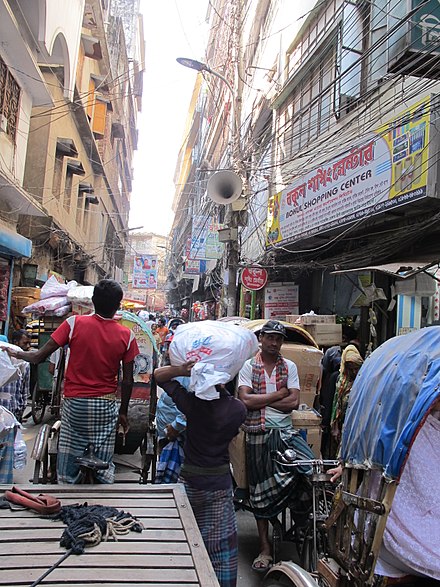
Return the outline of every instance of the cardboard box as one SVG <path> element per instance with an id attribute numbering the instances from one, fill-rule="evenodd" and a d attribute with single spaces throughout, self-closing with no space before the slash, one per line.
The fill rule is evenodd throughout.
<path id="1" fill-rule="evenodd" d="M 342 324 L 312 324 L 310 325 L 304 325 L 304 327 L 312 336 L 318 345 L 323 346 L 330 346 L 337 345 L 342 343 Z"/>
<path id="2" fill-rule="evenodd" d="M 281 354 L 287 359 L 291 360 L 296 364 L 298 371 L 300 383 L 300 403 L 302 403 L 303 394 L 311 394 L 315 395 L 321 375 L 321 361 L 323 354 L 320 350 L 308 345 L 289 343 L 284 343 L 281 349 Z"/>
<path id="3" fill-rule="evenodd" d="M 322 432 L 320 428 L 318 429 L 313 429 L 307 430 L 307 443 L 311 448 L 316 458 L 321 458 L 321 452 L 320 452 Z"/>
<path id="4" fill-rule="evenodd" d="M 301 389 L 300 394 L 300 404 L 306 404 L 308 407 L 313 408 L 314 406 L 315 398 L 317 397 L 317 393 L 315 391 L 311 392 L 303 392 Z"/>
<path id="5" fill-rule="evenodd" d="M 321 425 L 322 417 L 315 412 L 314 410 L 310 409 L 304 409 L 300 410 L 293 410 L 291 414 L 292 422 L 294 428 L 307 430 L 320 429 Z"/>
<path id="6" fill-rule="evenodd" d="M 300 317 L 302 325 L 323 324 L 336 324 L 336 315 L 319 315 L 313 314 L 315 315 L 303 315 Z"/>
<path id="7" fill-rule="evenodd" d="M 293 324 L 297 323 L 300 324 L 301 315 L 286 315 L 285 317 L 285 321 L 289 323 Z"/>

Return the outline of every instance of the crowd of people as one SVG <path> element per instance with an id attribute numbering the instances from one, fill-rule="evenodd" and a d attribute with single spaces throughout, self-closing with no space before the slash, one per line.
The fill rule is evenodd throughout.
<path id="1" fill-rule="evenodd" d="M 229 444 L 241 430 L 245 432 L 246 462 L 249 506 L 255 516 L 260 548 L 251 566 L 258 572 L 266 572 L 273 562 L 268 522 L 290 505 L 301 502 L 303 470 L 287 474 L 273 459 L 274 451 L 292 450 L 302 459 L 313 459 L 314 455 L 300 432 L 292 427 L 291 412 L 298 407 L 300 390 L 297 366 L 282 356 L 282 345 L 288 336 L 284 324 L 272 319 L 263 325 L 259 334 L 260 349 L 255 356 L 243 363 L 236 381 L 215 385 L 219 399 L 207 401 L 191 392 L 191 374 L 195 361 L 179 365 L 170 365 L 168 346 L 180 322 L 167 326 L 165 318 L 144 314 L 139 316 L 153 336 L 157 350 L 162 353 L 162 363 L 153 374 L 163 392 L 158 401 L 156 418 L 159 452 L 156 483 L 183 482 L 208 553 L 221 587 L 236 586 L 238 562 L 237 529 L 229 451 Z M 24 330 L 13 334 L 12 341 L 21 350 L 6 348 L 10 356 L 34 364 L 40 363 L 61 348 L 69 347 L 69 360 L 65 375 L 64 394 L 57 462 L 58 483 L 79 483 L 80 471 L 76 459 L 91 442 L 96 448 L 96 456 L 110 464 L 108 470 L 97 471 L 97 482 L 112 483 L 114 479 L 113 454 L 117 429 L 128 430 L 127 412 L 133 384 L 133 363 L 139 351 L 133 332 L 113 319 L 123 296 L 120 285 L 111 280 L 102 280 L 94 287 L 93 302 L 95 311 L 92 315 L 68 317 L 41 348 L 30 350 L 30 338 Z M 329 348 L 323 356 L 320 400 L 323 418 L 322 456 L 337 458 L 350 391 L 363 361 L 354 333 L 349 333 L 343 345 Z M 20 379 L 0 390 L 0 482 L 11 483 L 13 440 L 22 418 L 29 392 L 29 374 L 25 372 Z M 118 377 L 121 381 L 121 401 L 115 400 Z"/>

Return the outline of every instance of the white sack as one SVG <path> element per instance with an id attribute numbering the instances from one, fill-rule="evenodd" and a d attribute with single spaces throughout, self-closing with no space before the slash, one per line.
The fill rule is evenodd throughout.
<path id="1" fill-rule="evenodd" d="M 23 308 L 22 313 L 25 314 L 35 314 L 39 316 L 49 313 L 52 314 L 58 309 L 69 304 L 69 302 L 66 296 L 57 296 L 40 300 Z"/>
<path id="2" fill-rule="evenodd" d="M 67 297 L 70 303 L 75 303 L 75 304 L 93 309 L 93 304 L 92 299 L 94 288 L 94 286 L 76 286 L 71 288 L 67 294 Z"/>
<path id="3" fill-rule="evenodd" d="M 48 298 L 57 297 L 65 297 L 70 289 L 76 286 L 77 282 L 72 280 L 66 284 L 61 283 L 52 275 L 45 283 L 41 288 L 41 292 L 40 299 L 43 300 Z"/>
<path id="4" fill-rule="evenodd" d="M 258 342 L 254 333 L 238 326 L 216 321 L 203 321 L 181 325 L 176 331 L 170 346 L 170 359 L 172 365 L 181 365 L 190 361 L 198 361 L 191 371 L 190 388 L 199 398 L 211 400 L 219 398 L 219 394 L 215 388 L 216 384 L 225 384 L 236 376 L 246 360 L 255 355 L 258 350 Z"/>
<path id="5" fill-rule="evenodd" d="M 19 368 L 12 363 L 11 359 L 6 351 L 0 348 L 0 388 L 10 382 L 17 380 L 20 376 L 19 372 Z"/>

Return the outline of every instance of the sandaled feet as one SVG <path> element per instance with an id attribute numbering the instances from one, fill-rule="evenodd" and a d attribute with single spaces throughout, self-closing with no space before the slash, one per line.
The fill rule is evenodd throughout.
<path id="1" fill-rule="evenodd" d="M 268 571 L 272 565 L 273 559 L 271 555 L 261 553 L 253 560 L 252 568 L 254 571 L 264 573 Z"/>

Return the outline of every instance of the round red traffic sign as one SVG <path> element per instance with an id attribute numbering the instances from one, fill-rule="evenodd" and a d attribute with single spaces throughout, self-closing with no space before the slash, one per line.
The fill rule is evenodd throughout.
<path id="1" fill-rule="evenodd" d="M 268 278 L 267 272 L 264 268 L 256 267 L 247 267 L 243 269 L 241 276 L 241 281 L 244 287 L 250 290 L 256 291 L 262 289 L 266 285 Z"/>

